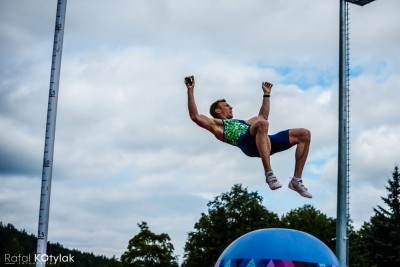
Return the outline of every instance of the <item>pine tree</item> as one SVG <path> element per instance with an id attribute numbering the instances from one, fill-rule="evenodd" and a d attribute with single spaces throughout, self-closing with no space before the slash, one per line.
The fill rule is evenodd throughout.
<path id="1" fill-rule="evenodd" d="M 400 262 L 400 175 L 398 166 L 396 165 L 392 174 L 392 179 L 388 179 L 388 186 L 384 187 L 388 190 L 388 197 L 381 197 L 381 198 L 388 208 L 385 208 L 379 205 L 374 209 L 375 215 L 370 219 L 370 223 L 365 223 L 360 231 L 362 233 L 365 246 L 365 250 L 368 255 L 370 261 L 373 265 L 380 266 L 399 266 Z"/>

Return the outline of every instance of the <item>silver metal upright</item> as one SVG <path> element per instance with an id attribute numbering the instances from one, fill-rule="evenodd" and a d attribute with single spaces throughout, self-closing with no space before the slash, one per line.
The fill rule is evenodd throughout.
<path id="1" fill-rule="evenodd" d="M 348 203 L 347 181 L 348 177 L 348 131 L 348 98 L 347 65 L 348 61 L 347 46 L 347 36 L 348 32 L 347 25 L 347 2 L 344 0 L 340 0 L 340 18 L 339 55 L 339 130 L 338 134 L 339 138 L 338 143 L 338 173 L 337 196 L 337 213 L 336 236 L 336 254 L 342 267 L 348 266 L 347 263 L 347 248 L 348 242 L 347 223 L 348 213 L 347 211 Z"/>
<path id="2" fill-rule="evenodd" d="M 349 264 L 349 251 L 348 228 L 348 223 L 350 218 L 349 213 L 349 105 L 349 51 L 348 2 L 359 6 L 363 6 L 376 0 L 340 0 L 339 39 L 339 128 L 338 133 L 339 137 L 338 144 L 338 168 L 337 201 L 337 213 L 336 236 L 336 254 L 342 267 L 347 267 Z"/>
<path id="3" fill-rule="evenodd" d="M 48 101 L 47 120 L 46 126 L 45 141 L 42 175 L 42 182 L 40 200 L 39 221 L 38 226 L 37 249 L 37 253 L 35 258 L 36 262 L 36 266 L 45 266 L 48 258 L 47 254 L 47 242 L 50 204 L 51 184 L 52 179 L 53 159 L 54 145 L 56 124 L 57 108 L 59 84 L 60 76 L 63 40 L 67 0 L 58 0 L 55 27 L 50 81 Z"/>

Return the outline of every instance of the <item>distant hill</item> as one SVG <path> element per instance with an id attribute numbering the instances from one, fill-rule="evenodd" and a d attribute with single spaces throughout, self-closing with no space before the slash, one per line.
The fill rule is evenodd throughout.
<path id="1" fill-rule="evenodd" d="M 37 238 L 33 234 L 29 234 L 24 230 L 21 231 L 17 229 L 11 224 L 4 225 L 1 221 L 0 224 L 0 253 L 1 257 L 0 262 L 0 266 L 4 266 L 5 264 L 13 262 L 17 266 L 24 264 L 26 266 L 27 263 L 34 263 L 37 243 Z M 55 244 L 48 242 L 47 249 L 47 255 L 51 255 L 55 257 L 53 263 L 57 260 L 57 264 L 51 264 L 51 266 L 72 266 L 76 267 L 80 266 L 85 267 L 92 267 L 120 266 L 118 260 L 114 257 L 110 259 L 104 256 L 97 256 L 92 253 L 81 252 L 77 250 L 64 248 L 61 244 L 57 243 Z M 69 262 L 72 258 L 73 262 Z"/>

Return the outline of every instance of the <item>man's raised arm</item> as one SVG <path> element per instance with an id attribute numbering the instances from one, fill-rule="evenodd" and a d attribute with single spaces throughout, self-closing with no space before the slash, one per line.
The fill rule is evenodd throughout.
<path id="1" fill-rule="evenodd" d="M 265 117 L 263 118 L 267 120 L 268 120 L 270 108 L 270 95 L 273 84 L 272 84 L 268 82 L 263 82 L 262 84 L 262 88 L 263 92 L 264 92 L 262 105 L 259 112 L 259 116 Z"/>
<path id="2" fill-rule="evenodd" d="M 189 77 L 185 77 L 185 84 L 187 88 L 188 100 L 188 107 L 189 115 L 193 122 L 194 122 L 201 127 L 206 129 L 210 131 L 212 131 L 212 126 L 214 121 L 206 116 L 198 113 L 198 112 L 194 97 L 194 89 L 195 83 L 194 76 L 187 76 Z"/>

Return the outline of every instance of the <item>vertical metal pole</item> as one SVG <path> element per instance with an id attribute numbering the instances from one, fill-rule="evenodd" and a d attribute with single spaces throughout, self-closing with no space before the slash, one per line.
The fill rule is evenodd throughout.
<path id="1" fill-rule="evenodd" d="M 53 158 L 55 134 L 57 109 L 59 83 L 60 75 L 62 52 L 64 29 L 65 17 L 67 0 L 58 0 L 55 27 L 50 81 L 46 129 L 43 165 L 42 174 L 42 183 L 40 199 L 40 204 L 38 230 L 37 250 L 36 259 L 36 266 L 45 266 L 47 259 L 47 242 L 50 202 L 51 186 L 53 163 Z"/>
<path id="2" fill-rule="evenodd" d="M 347 11 L 346 6 L 347 4 L 345 0 L 340 0 L 340 22 L 339 29 L 340 27 L 339 46 L 339 129 L 338 136 L 339 134 L 338 147 L 338 160 L 337 209 L 336 240 L 336 254 L 342 267 L 347 266 L 347 259 L 346 255 L 347 249 L 347 201 L 348 201 L 346 188 L 348 161 L 347 162 L 348 155 L 347 153 L 348 149 L 347 138 L 348 140 L 347 117 L 347 79 L 346 75 L 347 73 L 347 48 L 346 35 L 347 31 L 346 24 Z"/>

